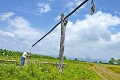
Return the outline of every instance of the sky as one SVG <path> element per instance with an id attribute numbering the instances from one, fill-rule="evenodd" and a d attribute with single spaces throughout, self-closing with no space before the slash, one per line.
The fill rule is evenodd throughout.
<path id="1" fill-rule="evenodd" d="M 0 48 L 15 51 L 28 51 L 34 54 L 49 55 L 59 55 L 60 45 L 61 29 L 61 25 L 57 26 L 53 31 L 37 44 L 32 48 L 32 45 L 49 31 L 61 20 L 61 15 L 63 12 L 65 16 L 68 14 L 80 4 L 85 0 L 0 0 Z M 91 4 L 91 0 L 87 0 L 89 1 L 86 3 L 73 14 L 68 18 L 68 22 L 66 28 L 65 37 L 65 41 L 64 46 L 65 44 L 64 56 L 68 57 L 79 58 L 100 59 L 108 60 L 112 57 L 116 59 L 120 58 L 120 10 L 119 6 L 120 2 L 119 0 L 94 0 L 95 8 L 95 12 L 92 16 L 90 13 Z"/>

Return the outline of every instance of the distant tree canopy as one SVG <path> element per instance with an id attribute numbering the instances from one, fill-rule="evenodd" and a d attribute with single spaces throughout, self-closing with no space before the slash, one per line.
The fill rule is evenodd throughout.
<path id="1" fill-rule="evenodd" d="M 110 62 L 108 63 L 113 65 L 114 64 L 116 60 L 113 58 L 112 58 L 108 61 Z"/>
<path id="2" fill-rule="evenodd" d="M 74 60 L 75 61 L 79 61 L 76 57 Z"/>
<path id="3" fill-rule="evenodd" d="M 63 55 L 63 60 L 67 60 L 65 55 L 64 57 Z"/>
<path id="4" fill-rule="evenodd" d="M 99 63 L 104 63 L 101 61 L 99 61 Z"/>
<path id="5" fill-rule="evenodd" d="M 116 60 L 117 65 L 120 65 L 120 58 Z"/>
<path id="6" fill-rule="evenodd" d="M 112 58 L 109 60 L 109 64 L 115 65 L 114 64 L 120 65 L 120 58 L 115 60 L 116 59 Z"/>

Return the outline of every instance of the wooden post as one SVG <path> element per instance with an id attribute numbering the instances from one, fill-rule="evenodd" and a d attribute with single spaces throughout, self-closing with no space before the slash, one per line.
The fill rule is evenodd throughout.
<path id="1" fill-rule="evenodd" d="M 68 20 L 69 19 L 64 19 L 64 14 L 62 12 L 61 17 L 61 36 L 60 45 L 59 58 L 59 64 L 58 68 L 60 68 L 58 70 L 61 75 L 63 64 L 63 60 L 64 48 L 65 34 L 66 27 Z"/>

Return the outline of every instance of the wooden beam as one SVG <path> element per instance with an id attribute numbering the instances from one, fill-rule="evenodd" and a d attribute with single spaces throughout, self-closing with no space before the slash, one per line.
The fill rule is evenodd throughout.
<path id="1" fill-rule="evenodd" d="M 61 17 L 61 36 L 60 45 L 59 58 L 59 63 L 58 70 L 61 75 L 63 64 L 63 60 L 64 48 L 65 34 L 66 27 L 68 20 L 69 19 L 64 19 L 64 14 L 62 12 Z"/>

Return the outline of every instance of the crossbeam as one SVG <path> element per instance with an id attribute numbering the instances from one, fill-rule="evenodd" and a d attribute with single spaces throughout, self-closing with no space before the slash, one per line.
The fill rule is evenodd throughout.
<path id="1" fill-rule="evenodd" d="M 34 46 L 44 38 L 54 30 L 61 22 L 62 21 L 59 22 L 47 33 L 36 42 L 31 46 L 33 47 Z M 84 1 L 71 12 L 65 17 L 64 16 L 64 21 L 66 19 L 71 15 L 84 4 L 89 0 L 86 0 Z"/>
<path id="2" fill-rule="evenodd" d="M 16 60 L 4 60 L 0 59 L 0 63 L 9 63 L 16 64 Z"/>

